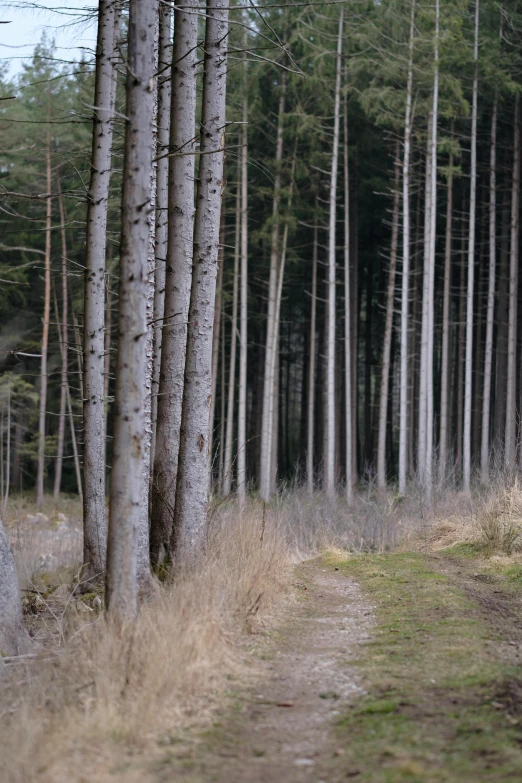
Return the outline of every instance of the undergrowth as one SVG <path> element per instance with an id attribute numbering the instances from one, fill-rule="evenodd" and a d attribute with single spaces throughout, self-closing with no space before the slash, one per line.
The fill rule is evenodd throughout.
<path id="1" fill-rule="evenodd" d="M 137 621 L 119 634 L 104 620 L 99 595 L 75 597 L 72 587 L 80 572 L 81 538 L 78 502 L 68 498 L 64 515 L 55 501 L 47 501 L 44 516 L 37 517 L 27 498 L 15 499 L 6 520 L 23 587 L 35 639 L 35 658 L 21 659 L 0 682 L 0 755 L 5 783 L 55 783 L 114 780 L 112 771 L 125 767 L 127 759 L 146 750 L 153 755 L 164 737 L 171 738 L 193 726 L 208 725 L 215 707 L 231 682 L 253 674 L 259 647 L 259 631 L 273 627 L 285 602 L 290 599 L 292 564 L 330 549 L 369 555 L 356 561 L 379 569 L 376 553 L 405 549 L 437 550 L 452 546 L 464 556 L 511 556 L 521 548 L 522 492 L 516 481 L 498 480 L 488 488 L 478 486 L 473 495 L 438 487 L 429 505 L 421 486 L 412 485 L 406 499 L 389 490 L 381 493 L 369 479 L 349 508 L 342 495 L 335 499 L 294 487 L 283 488 L 269 506 L 253 498 L 241 514 L 233 500 L 216 503 L 210 515 L 208 557 L 200 570 L 179 571 L 171 584 L 159 585 L 155 601 L 142 606 Z M 385 656 L 393 661 L 395 643 L 403 638 L 406 626 L 399 625 L 386 640 L 393 643 Z M 405 587 L 409 601 L 422 611 L 422 594 L 416 587 Z M 372 584 L 384 591 L 387 581 L 374 576 Z M 134 781 L 131 763 L 125 781 Z M 407 561 L 416 581 L 415 561 Z"/>
<path id="2" fill-rule="evenodd" d="M 248 637 L 270 622 L 288 588 L 290 571 L 289 551 L 282 532 L 273 517 L 263 525 L 259 514 L 228 512 L 212 520 L 207 561 L 199 571 L 180 571 L 171 585 L 161 588 L 155 601 L 142 607 L 136 622 L 119 633 L 102 616 L 72 618 L 66 643 L 42 654 L 38 662 L 21 661 L 3 686 L 0 725 L 0 757 L 2 761 L 2 780 L 8 783 L 94 781 L 112 780 L 111 770 L 126 758 L 149 747 L 157 747 L 158 739 L 189 725 L 204 723 L 229 679 L 251 670 Z"/>

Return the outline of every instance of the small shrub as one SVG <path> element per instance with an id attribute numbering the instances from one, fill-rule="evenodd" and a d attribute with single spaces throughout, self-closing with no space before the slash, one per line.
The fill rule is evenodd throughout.
<path id="1" fill-rule="evenodd" d="M 519 482 L 516 478 L 510 486 L 502 486 L 496 489 L 485 501 L 477 516 L 477 520 L 481 534 L 482 542 L 489 552 L 500 552 L 510 555 L 516 552 L 522 551 L 522 489 Z"/>

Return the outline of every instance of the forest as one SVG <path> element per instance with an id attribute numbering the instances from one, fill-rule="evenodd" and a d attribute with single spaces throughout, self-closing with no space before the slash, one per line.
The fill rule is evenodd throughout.
<path id="1" fill-rule="evenodd" d="M 62 54 L 49 29 L 13 77 L 8 56 L 0 60 L 0 729 L 7 781 L 188 780 L 305 781 L 313 768 L 323 780 L 408 781 L 519 780 L 522 769 L 519 728 L 522 700 L 520 609 L 522 576 L 522 284 L 519 279 L 522 79 L 522 8 L 513 0 L 326 0 L 232 3 L 225 0 L 99 0 L 96 7 L 60 7 L 64 25 L 97 24 L 96 47 L 75 61 Z M 307 734 L 307 715 L 328 728 L 337 704 L 345 718 L 326 740 Z M 271 705 L 255 734 L 248 705 L 234 714 L 233 700 Z M 474 733 L 490 737 L 483 767 L 475 757 Z M 304 731 L 311 748 L 289 752 Z M 41 1 L 12 3 L 13 9 L 45 7 Z M 298 696 L 310 664 L 309 696 Z M 280 707 L 293 711 L 294 729 L 286 725 Z M 276 656 L 296 654 L 295 670 Z M 277 674 L 267 674 L 267 661 L 275 654 Z M 419 625 L 430 643 L 415 641 Z M 343 618 L 346 643 L 335 630 Z"/>

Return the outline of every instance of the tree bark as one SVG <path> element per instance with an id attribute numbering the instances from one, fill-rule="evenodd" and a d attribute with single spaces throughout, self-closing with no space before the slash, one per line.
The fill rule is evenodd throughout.
<path id="1" fill-rule="evenodd" d="M 349 168 L 348 119 L 347 97 L 345 93 L 344 100 L 343 127 L 344 155 L 343 159 L 344 167 L 344 288 L 345 310 L 345 332 L 344 336 L 345 360 L 345 449 L 346 499 L 348 504 L 352 504 L 354 481 L 353 459 L 354 449 L 353 445 L 354 433 L 352 409 L 353 386 L 352 349 L 351 309 L 350 260 L 350 191 Z M 345 82 L 347 82 L 346 67 L 345 69 Z M 317 253 L 317 246 L 314 251 Z"/>
<path id="2" fill-rule="evenodd" d="M 450 362 L 449 356 L 450 314 L 452 255 L 453 205 L 453 176 L 454 156 L 452 151 L 449 158 L 447 189 L 446 230 L 445 237 L 445 253 L 443 293 L 442 334 L 441 357 L 440 430 L 439 453 L 439 477 L 444 482 L 447 476 L 448 460 L 449 401 L 449 384 Z M 452 121 L 451 134 L 452 140 L 454 135 L 454 124 Z"/>
<path id="3" fill-rule="evenodd" d="M 280 357 L 280 346 L 279 331 L 277 330 L 275 337 L 275 345 L 273 348 L 273 355 L 274 367 L 273 371 L 274 379 L 274 384 L 271 402 L 271 409 L 270 413 L 271 419 L 270 463 L 270 494 L 275 493 L 277 482 L 279 447 L 280 425 L 280 372 L 281 368 Z M 277 320 L 277 309 L 276 311 L 276 322 Z"/>
<path id="4" fill-rule="evenodd" d="M 104 342 L 104 397 L 106 402 L 105 407 L 105 439 L 106 441 L 107 418 L 109 405 L 108 401 L 110 385 L 111 357 L 112 331 L 112 317 L 113 297 L 110 280 L 110 274 L 106 274 L 106 318 Z"/>
<path id="5" fill-rule="evenodd" d="M 8 377 L 7 388 L 7 415 L 6 438 L 6 449 L 5 472 L 5 490 L 3 496 L 3 513 L 5 514 L 9 498 L 10 480 L 11 454 L 11 383 Z"/>
<path id="6" fill-rule="evenodd" d="M 508 471 L 514 470 L 515 462 L 516 438 L 516 393 L 517 321 L 518 279 L 519 237 L 520 168 L 520 98 L 517 92 L 515 103 L 513 175 L 512 186 L 510 244 L 509 312 L 508 325 L 506 414 L 505 435 L 504 466 Z"/>
<path id="7" fill-rule="evenodd" d="M 325 488 L 326 492 L 332 496 L 335 491 L 336 476 L 335 465 L 335 360 L 336 324 L 336 242 L 337 186 L 339 146 L 342 51 L 344 9 L 341 5 L 339 20 L 336 60 L 336 74 L 334 104 L 334 120 L 332 158 L 330 181 L 329 210 L 328 276 L 327 348 L 327 375 L 326 382 L 327 392 L 326 429 Z"/>
<path id="8" fill-rule="evenodd" d="M 406 491 L 406 486 L 408 466 L 408 399 L 409 377 L 408 369 L 409 285 L 410 253 L 410 209 L 409 198 L 411 129 L 412 121 L 413 67 L 413 49 L 415 29 L 415 0 L 412 0 L 411 11 L 407 84 L 405 120 L 403 163 L 403 248 L 402 271 L 401 314 L 400 380 L 400 424 L 399 447 L 399 494 L 404 495 Z"/>
<path id="9" fill-rule="evenodd" d="M 225 238 L 225 199 L 221 210 L 220 229 L 220 238 L 218 252 L 218 264 L 215 301 L 213 333 L 212 364 L 212 397 L 210 411 L 210 438 L 209 451 L 212 461 L 214 450 L 215 414 L 219 359 L 221 327 L 223 303 L 222 302 Z M 222 475 L 218 482 L 219 491 L 221 491 L 222 485 Z M 212 482 L 212 468 L 208 479 Z M 220 456 L 222 452 L 222 444 L 220 443 L 220 452 Z"/>
<path id="10" fill-rule="evenodd" d="M 505 316 L 497 319 L 495 361 L 495 401 L 493 413 L 493 430 L 494 458 L 496 463 L 500 465 L 503 453 L 506 413 L 507 362 L 508 320 Z M 500 235 L 500 252 L 498 280 L 498 313 L 509 314 L 509 259 L 510 195 L 508 191 L 504 189 L 502 200 Z"/>
<path id="11" fill-rule="evenodd" d="M 151 122 L 153 141 L 153 156 L 149 178 L 150 198 L 148 207 L 149 215 L 149 233 L 147 271 L 146 312 L 145 373 L 143 378 L 144 390 L 144 425 L 142 447 L 142 472 L 140 510 L 137 540 L 137 577 L 139 596 L 144 598 L 151 595 L 153 590 L 150 555 L 150 531 L 149 524 L 151 491 L 151 457 L 154 428 L 152 421 L 152 389 L 154 369 L 154 323 L 155 301 L 156 234 L 156 222 L 157 212 L 156 205 L 157 183 L 157 122 L 158 100 L 157 78 L 159 50 L 159 18 L 155 24 L 153 79 L 150 86 L 154 95 Z"/>
<path id="12" fill-rule="evenodd" d="M 151 468 L 154 463 L 158 400 L 160 380 L 161 353 L 164 324 L 166 262 L 168 243 L 168 200 L 169 142 L 171 95 L 171 75 L 168 69 L 172 62 L 172 44 L 171 40 L 172 8 L 170 4 L 161 3 L 159 10 L 158 80 L 158 97 L 156 151 L 157 160 L 156 169 L 155 251 L 153 337 L 153 362 L 151 400 L 151 421 L 152 431 L 151 454 Z"/>
<path id="13" fill-rule="evenodd" d="M 428 399 L 429 335 L 429 315 L 431 268 L 431 227 L 432 177 L 433 173 L 432 162 L 432 139 L 434 119 L 432 110 L 429 116 L 427 137 L 425 188 L 424 225 L 424 247 L 422 289 L 422 313 L 419 382 L 418 436 L 417 459 L 417 468 L 418 478 L 422 486 L 428 489 L 427 476 L 427 449 L 428 413 Z"/>
<path id="14" fill-rule="evenodd" d="M 233 467 L 233 446 L 234 412 L 235 383 L 236 369 L 237 325 L 238 303 L 238 289 L 239 267 L 241 222 L 241 193 L 240 172 L 241 160 L 238 156 L 238 171 L 236 201 L 235 246 L 234 251 L 233 288 L 230 349 L 226 426 L 223 487 L 223 496 L 228 496 L 231 490 Z"/>
<path id="15" fill-rule="evenodd" d="M 77 375 L 79 384 L 79 390 L 80 400 L 83 404 L 84 396 L 83 371 L 83 350 L 79 324 L 73 305 L 71 311 L 75 344 L 75 349 L 77 361 L 78 371 Z"/>
<path id="16" fill-rule="evenodd" d="M 471 153 L 471 171 L 468 250 L 468 275 L 466 321 L 466 348 L 465 369 L 463 454 L 463 489 L 469 492 L 471 479 L 471 439 L 472 405 L 473 340 L 473 314 L 476 216 L 477 140 L 478 67 L 479 0 L 476 0 L 475 17 L 474 52 L 474 60 L 475 66 L 473 82 L 472 114 Z"/>
<path id="17" fill-rule="evenodd" d="M 58 199 L 61 227 L 62 258 L 61 269 L 62 293 L 62 308 L 61 331 L 58 318 L 57 322 L 61 346 L 61 357 L 62 361 L 61 370 L 60 405 L 59 412 L 59 423 L 56 461 L 55 466 L 54 498 L 58 498 L 60 492 L 62 472 L 65 431 L 68 380 L 68 298 L 67 275 L 67 249 L 65 224 L 66 220 L 60 177 L 58 171 L 57 178 Z"/>
<path id="18" fill-rule="evenodd" d="M 351 330 L 352 380 L 351 402 L 352 406 L 352 484 L 356 485 L 358 474 L 358 401 L 359 397 L 358 388 L 358 375 L 359 371 L 358 354 L 359 343 L 358 334 L 359 309 L 358 305 L 359 275 L 358 267 L 359 259 L 359 244 L 358 235 L 359 231 L 358 210 L 358 150 L 356 142 L 353 169 L 353 174 L 350 180 L 351 199 L 350 222 L 351 229 L 350 234 L 351 284 L 350 288 L 351 298 L 350 310 L 351 320 L 350 326 Z"/>
<path id="19" fill-rule="evenodd" d="M 317 273 L 318 251 L 318 198 L 316 194 L 315 201 L 312 258 L 312 281 L 310 327 L 309 350 L 308 382 L 307 417 L 307 447 L 306 466 L 308 491 L 313 494 L 314 486 L 314 438 L 315 416 L 315 392 L 316 374 L 315 370 L 316 360 L 316 325 L 317 303 Z"/>
<path id="20" fill-rule="evenodd" d="M 395 287 L 398 241 L 400 200 L 400 171 L 399 150 L 398 145 L 395 154 L 395 174 L 390 262 L 387 295 L 383 353 L 381 361 L 382 370 L 380 396 L 378 435 L 377 472 L 377 484 L 380 489 L 384 489 L 386 485 L 386 431 L 388 414 L 390 367 L 392 337 L 395 293 Z"/>
<path id="21" fill-rule="evenodd" d="M 221 351 L 221 403 L 219 433 L 219 458 L 218 481 L 218 492 L 221 494 L 223 490 L 224 464 L 224 451 L 225 435 L 226 413 L 226 341 L 225 318 L 224 308 L 221 300 L 221 330 L 220 328 L 222 346 Z"/>
<path id="22" fill-rule="evenodd" d="M 246 434 L 247 414 L 247 392 L 248 308 L 248 123 L 248 89 L 247 60 L 248 32 L 245 27 L 243 45 L 245 50 L 243 66 L 242 148 L 240 153 L 241 159 L 241 276 L 240 299 L 240 337 L 238 421 L 238 453 L 237 482 L 238 500 L 241 507 L 245 505 L 247 484 L 246 461 L 247 438 Z"/>
<path id="23" fill-rule="evenodd" d="M 157 568 L 169 552 L 174 515 L 180 439 L 181 414 L 183 399 L 188 316 L 192 276 L 192 256 L 193 252 L 195 140 L 198 5 L 196 0 L 187 0 L 183 7 L 175 8 L 172 70 L 169 178 L 168 243 L 166 269 L 164 319 L 152 493 L 150 547 L 152 565 Z"/>
<path id="24" fill-rule="evenodd" d="M 71 434 L 71 438 L 75 471 L 77 481 L 78 493 L 81 501 L 83 501 L 83 497 L 81 475 L 81 471 L 75 427 L 74 422 L 74 416 L 72 408 L 72 403 L 68 379 L 66 376 L 66 386 L 65 390 L 66 394 L 67 410 Z M 56 323 L 60 323 L 57 298 L 55 292 L 54 303 Z M 61 339 L 60 341 L 60 350 L 63 362 L 63 353 L 64 348 Z"/>
<path id="25" fill-rule="evenodd" d="M 46 409 L 48 378 L 47 361 L 49 331 L 51 284 L 51 234 L 52 206 L 51 189 L 52 185 L 51 174 L 51 148 L 50 125 L 48 126 L 45 149 L 46 173 L 46 185 L 48 196 L 46 201 L 45 245 L 44 268 L 44 300 L 43 323 L 41 355 L 41 367 L 39 411 L 38 461 L 37 466 L 36 501 L 37 507 L 43 503 L 44 495 L 46 424 Z M 48 116 L 50 122 L 50 99 L 49 97 Z"/>
<path id="26" fill-rule="evenodd" d="M 483 315 L 487 308 L 486 295 L 486 288 L 485 261 L 488 250 L 487 243 L 483 241 L 484 236 L 482 232 L 486 214 L 485 196 L 482 203 L 482 209 L 477 218 L 477 226 L 481 232 L 479 241 L 475 243 L 478 248 L 478 263 L 476 271 L 476 311 L 474 329 L 474 347 L 473 388 L 472 419 L 472 435 L 471 439 L 472 453 L 472 460 L 480 466 L 480 448 L 482 423 L 481 418 L 482 408 L 484 354 L 485 341 L 483 337 L 484 326 L 486 321 Z"/>
<path id="27" fill-rule="evenodd" d="M 464 370 L 465 356 L 466 322 L 466 250 L 465 217 L 462 218 L 462 232 L 460 272 L 458 320 L 458 334 L 457 338 L 458 344 L 457 357 L 456 420 L 456 439 L 457 443 L 456 456 L 456 472 L 461 473 L 463 464 L 463 434 L 464 392 L 465 374 Z M 463 214 L 464 216 L 465 203 L 463 203 Z"/>
<path id="28" fill-rule="evenodd" d="M 274 342 L 275 306 L 278 270 L 280 259 L 280 217 L 279 213 L 281 194 L 281 168 L 283 153 L 283 126 L 285 110 L 286 82 L 286 74 L 283 70 L 281 81 L 278 115 L 273 205 L 272 212 L 272 225 L 267 320 L 263 391 L 261 442 L 260 473 L 260 496 L 263 501 L 269 502 L 271 492 L 271 444 L 272 434 L 270 430 L 271 424 L 270 409 L 273 405 L 273 395 L 274 379 L 270 371 L 273 364 L 272 353 Z"/>
<path id="29" fill-rule="evenodd" d="M 71 438 L 76 478 L 79 497 L 81 502 L 83 503 L 83 494 L 82 479 L 79 454 L 76 433 L 74 422 L 74 418 L 69 383 L 67 386 L 67 403 L 69 419 L 71 434 Z"/>
<path id="30" fill-rule="evenodd" d="M 83 402 L 84 445 L 83 452 L 84 499 L 83 506 L 84 538 L 83 557 L 89 575 L 103 574 L 106 559 L 107 531 L 105 486 L 104 345 L 105 264 L 108 206 L 111 170 L 111 156 L 116 78 L 115 57 L 118 42 L 121 10 L 118 0 L 100 0 L 98 16 L 98 37 L 97 41 L 91 170 L 87 207 L 86 264 L 84 297 Z"/>
<path id="31" fill-rule="evenodd" d="M 223 183 L 224 135 L 226 99 L 228 10 L 228 0 L 207 0 L 207 12 L 202 103 L 200 147 L 201 157 L 197 193 L 194 232 L 193 276 L 190 306 L 180 444 L 179 466 L 173 534 L 177 552 L 196 556 L 205 549 L 208 496 L 210 405 L 212 389 L 212 337 L 218 252 L 220 217 Z"/>
<path id="32" fill-rule="evenodd" d="M 434 385 L 433 381 L 434 345 L 434 333 L 435 329 L 434 318 L 435 282 L 436 223 L 437 215 L 437 139 L 438 117 L 439 69 L 439 34 L 440 0 L 436 0 L 435 17 L 434 70 L 431 151 L 431 176 L 430 221 L 429 289 L 428 306 L 428 343 L 427 366 L 427 420 L 426 443 L 426 482 L 428 493 L 428 499 L 432 501 L 433 487 L 433 473 L 434 451 L 433 445 L 434 433 Z"/>
<path id="33" fill-rule="evenodd" d="M 289 224 L 289 217 L 291 209 L 295 182 L 295 170 L 296 166 L 298 137 L 296 136 L 292 160 L 286 218 L 283 233 L 274 308 L 273 344 L 270 348 L 271 362 L 269 369 L 269 377 L 273 379 L 273 391 L 271 395 L 268 416 L 268 430 L 270 434 L 270 495 L 276 488 L 278 464 L 279 409 L 280 405 L 280 389 L 282 385 L 280 381 L 280 329 L 282 294 L 287 251 Z"/>
<path id="34" fill-rule="evenodd" d="M 497 130 L 498 92 L 495 93 L 492 116 L 490 155 L 489 212 L 489 269 L 485 355 L 482 418 L 481 465 L 481 477 L 483 482 L 487 482 L 489 475 L 490 453 L 490 411 L 493 356 L 493 337 L 496 282 L 496 148 Z"/>
<path id="35" fill-rule="evenodd" d="M 16 568 L 11 548 L 3 527 L 2 521 L 0 518 L 0 664 L 3 656 L 19 655 L 28 651 L 31 646 L 30 640 L 23 623 L 21 597 Z"/>
<path id="36" fill-rule="evenodd" d="M 154 82 L 157 0 L 130 0 L 129 9 L 128 69 L 127 83 L 125 147 L 124 151 L 118 333 L 118 354 L 116 378 L 113 460 L 111 483 L 106 582 L 106 598 L 109 615 L 120 623 L 134 618 L 137 610 L 137 582 L 138 538 L 141 510 L 146 418 L 145 413 L 146 398 L 147 326 L 146 318 L 150 232 L 149 217 L 153 155 Z"/>

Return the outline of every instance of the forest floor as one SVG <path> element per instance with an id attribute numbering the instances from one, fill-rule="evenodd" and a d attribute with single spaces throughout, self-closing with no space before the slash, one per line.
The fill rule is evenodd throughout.
<path id="1" fill-rule="evenodd" d="M 176 780 L 188 783 L 337 783 L 348 780 L 377 783 L 465 783 L 522 780 L 522 563 L 512 558 L 486 557 L 476 545 L 464 544 L 434 553 L 407 552 L 343 557 L 337 554 L 297 566 L 294 581 L 298 599 L 286 621 L 259 650 L 261 673 L 255 684 L 231 689 L 211 728 L 196 737 L 171 736 L 153 759 L 134 760 L 132 776 L 140 766 L 144 778 L 164 783 Z M 125 780 L 128 769 L 114 770 L 114 779 Z"/>

